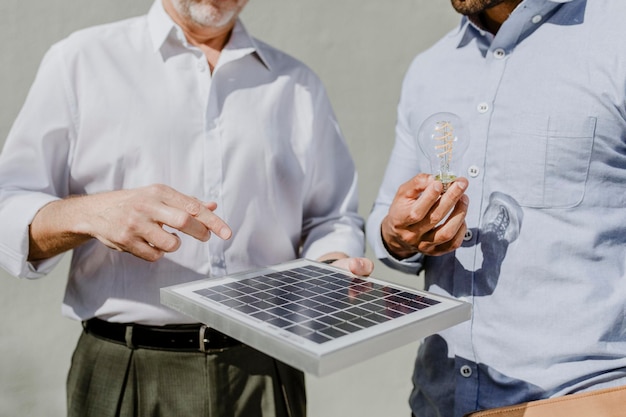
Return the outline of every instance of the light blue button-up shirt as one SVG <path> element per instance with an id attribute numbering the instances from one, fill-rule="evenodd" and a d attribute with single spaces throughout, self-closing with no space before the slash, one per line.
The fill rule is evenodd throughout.
<path id="1" fill-rule="evenodd" d="M 411 405 L 416 416 L 460 416 L 471 411 L 626 383 L 626 46 L 626 2 L 609 0 L 526 0 L 518 6 L 494 37 L 464 18 L 460 26 L 414 60 L 405 78 L 399 106 L 396 141 L 382 185 L 368 223 L 368 236 L 377 256 L 391 266 L 413 273 L 424 268 L 427 290 L 468 300 L 474 305 L 471 320 L 425 340 L 417 356 Z M 468 231 L 463 246 L 449 255 L 396 261 L 386 252 L 380 237 L 380 226 L 399 185 L 420 172 L 432 172 L 416 141 L 418 129 L 427 116 L 443 111 L 456 113 L 464 120 L 471 142 L 457 172 L 469 179 Z"/>

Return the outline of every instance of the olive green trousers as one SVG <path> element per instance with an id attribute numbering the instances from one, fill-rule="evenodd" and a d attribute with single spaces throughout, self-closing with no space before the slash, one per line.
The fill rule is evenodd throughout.
<path id="1" fill-rule="evenodd" d="M 67 383 L 67 395 L 68 417 L 179 417 L 304 417 L 306 413 L 306 399 L 304 377 L 303 373 L 262 353 L 244 345 L 207 352 L 180 352 L 146 349 L 131 349 L 126 346 L 98 338 L 83 331 L 74 353 Z"/>

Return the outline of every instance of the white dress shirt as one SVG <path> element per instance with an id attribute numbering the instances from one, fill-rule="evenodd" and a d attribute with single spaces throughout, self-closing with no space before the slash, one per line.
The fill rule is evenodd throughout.
<path id="1" fill-rule="evenodd" d="M 153 263 L 111 249 L 94 239 L 74 250 L 62 313 L 78 320 L 98 316 L 111 321 L 156 324 L 179 323 L 191 320 L 160 305 L 158 292 L 161 287 L 277 263 L 300 257 L 316 258 L 330 251 L 341 251 L 353 256 L 363 256 L 363 221 L 357 214 L 356 170 L 320 80 L 299 61 L 249 36 L 239 21 L 212 74 L 202 51 L 188 44 L 181 29 L 175 25 L 157 0 L 147 15 L 83 30 L 54 45 L 45 57 L 25 103 L 9 135 L 0 159 L 0 266 L 18 277 L 37 278 L 50 272 L 61 256 L 38 263 L 28 263 L 28 226 L 41 206 L 59 198 L 163 183 L 203 201 L 215 201 L 218 205 L 216 212 L 234 230 L 232 239 L 224 241 L 215 236 L 203 243 L 180 233 L 182 248 Z"/>

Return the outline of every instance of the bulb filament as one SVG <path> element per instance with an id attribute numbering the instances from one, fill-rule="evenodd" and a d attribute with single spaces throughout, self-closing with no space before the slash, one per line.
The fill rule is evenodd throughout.
<path id="1" fill-rule="evenodd" d="M 455 176 L 450 174 L 449 170 L 452 159 L 454 138 L 454 127 L 449 121 L 438 121 L 435 130 L 436 134 L 433 138 L 438 142 L 435 146 L 440 163 L 440 172 L 437 178 L 442 181 L 446 189 L 448 184 L 449 183 L 455 180 Z"/>

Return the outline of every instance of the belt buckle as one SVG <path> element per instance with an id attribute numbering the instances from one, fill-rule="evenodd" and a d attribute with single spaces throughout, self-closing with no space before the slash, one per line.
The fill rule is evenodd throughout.
<path id="1" fill-rule="evenodd" d="M 210 342 L 210 340 L 208 337 L 208 331 L 209 327 L 203 324 L 200 328 L 199 331 L 199 350 L 204 353 L 208 352 L 207 346 Z"/>

